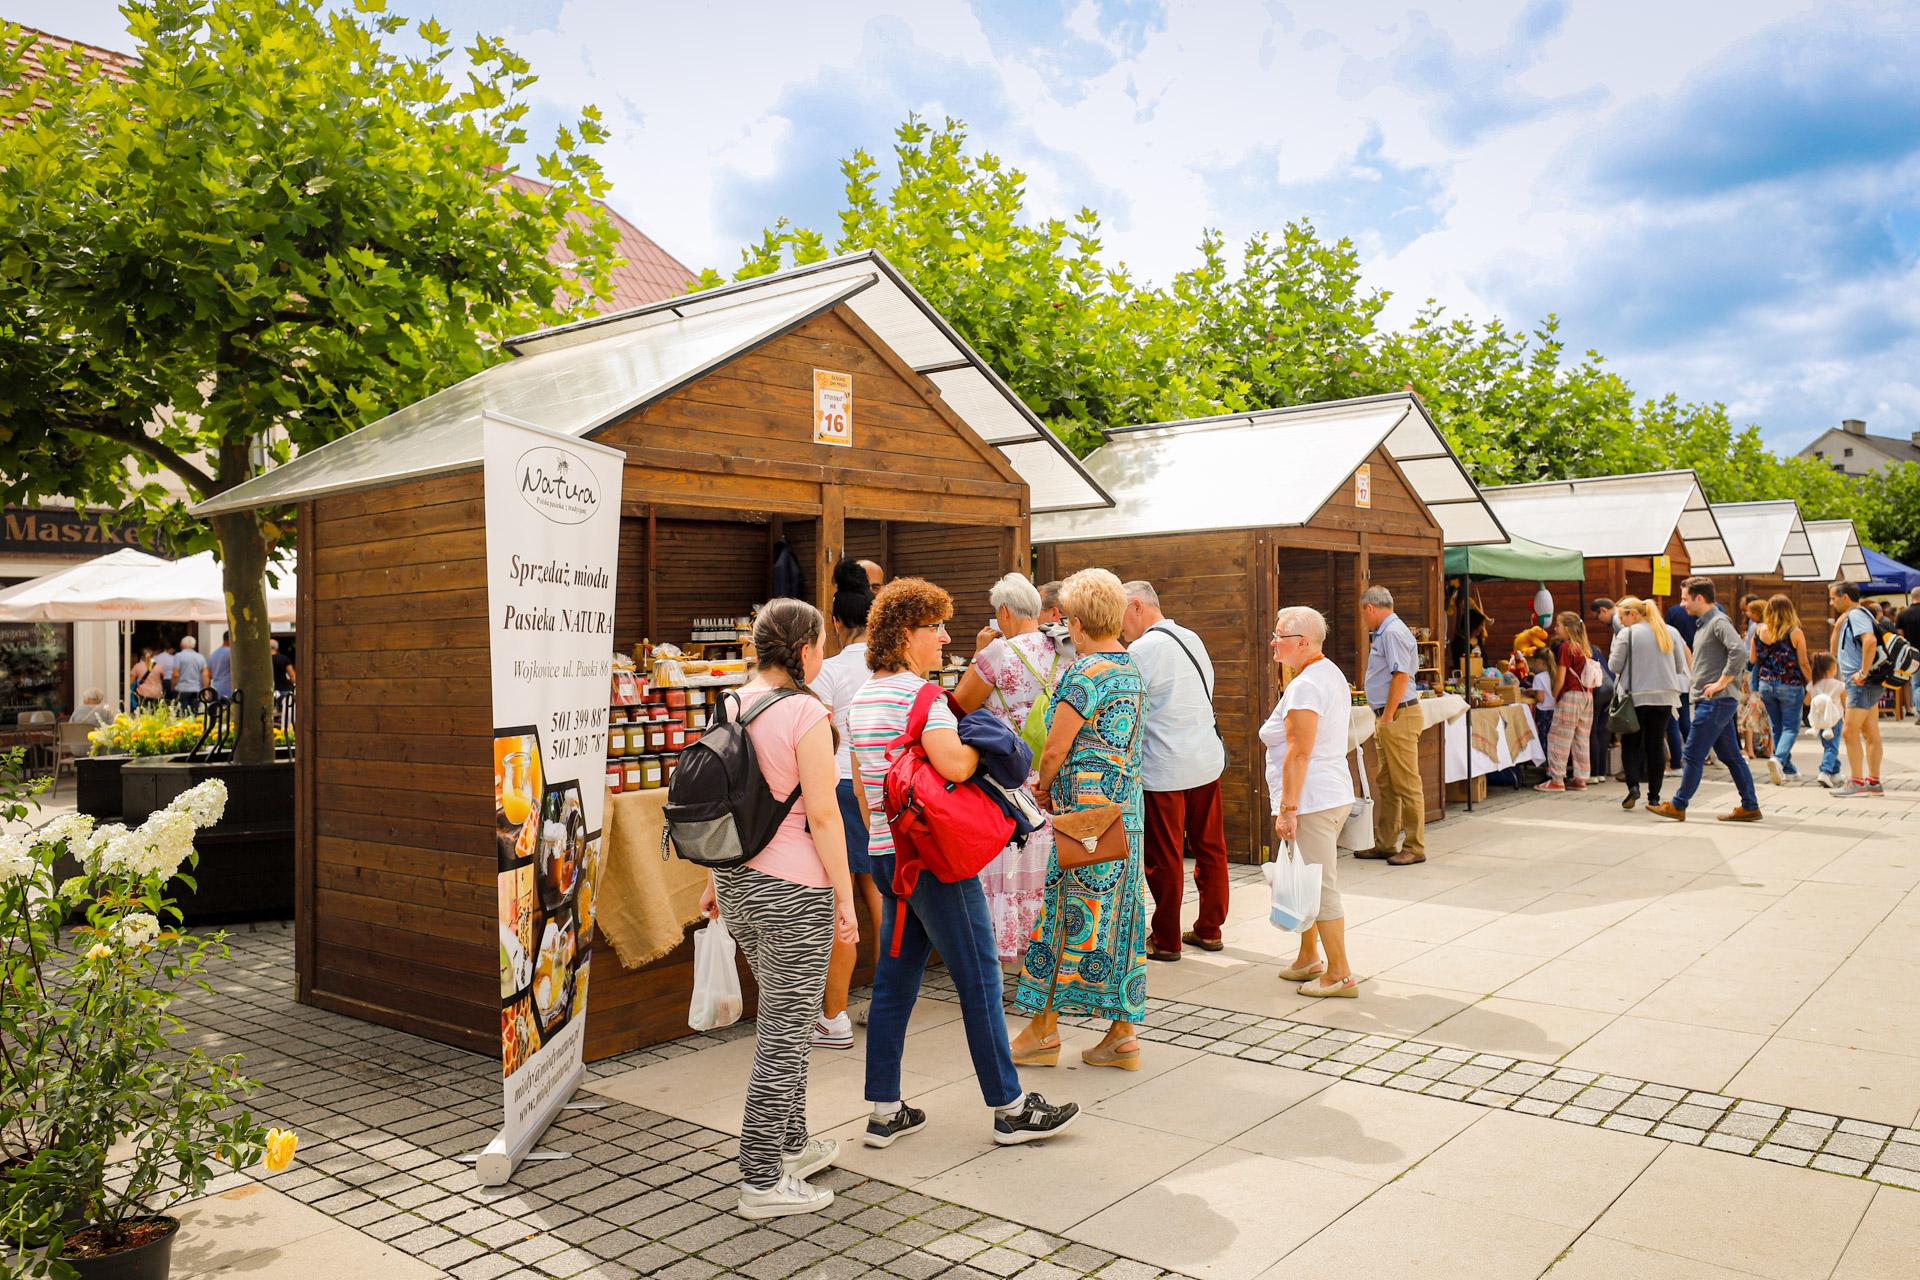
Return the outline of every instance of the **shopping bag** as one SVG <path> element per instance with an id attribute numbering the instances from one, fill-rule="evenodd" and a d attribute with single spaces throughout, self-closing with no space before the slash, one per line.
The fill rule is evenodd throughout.
<path id="1" fill-rule="evenodd" d="M 1315 864 L 1308 864 L 1300 857 L 1294 841 L 1283 842 L 1279 857 L 1262 867 L 1270 888 L 1270 921 L 1275 927 L 1288 932 L 1299 932 L 1315 923 L 1320 906 L 1323 868 Z"/>
<path id="2" fill-rule="evenodd" d="M 738 1022 L 743 1010 L 743 997 L 735 961 L 736 946 L 723 921 L 716 917 L 694 934 L 694 983 L 688 1021 L 693 1030 L 704 1031 Z"/>
<path id="3" fill-rule="evenodd" d="M 1361 795 L 1355 800 L 1338 836 L 1336 847 L 1356 851 L 1370 850 L 1375 847 L 1374 824 L 1374 802 L 1371 797 L 1365 760 L 1359 745 L 1355 744 L 1353 754 L 1361 788 Z"/>

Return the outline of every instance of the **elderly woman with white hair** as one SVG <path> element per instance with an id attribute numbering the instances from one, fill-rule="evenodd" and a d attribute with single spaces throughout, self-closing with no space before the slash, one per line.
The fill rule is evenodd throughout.
<path id="1" fill-rule="evenodd" d="M 1032 793 L 1047 732 L 1047 709 L 1055 684 L 1069 662 L 1037 621 L 1042 610 L 1041 593 L 1025 575 L 1010 572 L 995 583 L 988 596 L 996 614 L 993 625 L 981 632 L 974 661 L 953 695 L 965 713 L 984 708 L 1034 748 L 1033 768 L 1026 785 Z M 989 909 L 1002 966 L 1015 965 L 1023 955 L 1041 909 L 1052 842 L 1050 825 L 1033 832 L 1024 848 L 1011 845 L 979 874 Z"/>
<path id="2" fill-rule="evenodd" d="M 1272 660 L 1293 671 L 1277 706 L 1259 733 L 1267 749 L 1266 774 L 1277 842 L 1295 844 L 1304 863 L 1322 868 L 1321 908 L 1313 925 L 1302 931 L 1297 958 L 1279 977 L 1300 983 L 1298 993 L 1313 997 L 1358 997 L 1358 985 L 1347 958 L 1344 935 L 1344 909 L 1337 881 L 1337 838 L 1355 799 L 1347 759 L 1352 699 L 1346 676 L 1323 653 L 1328 624 L 1314 608 L 1294 606 L 1280 610 L 1271 641 Z"/>

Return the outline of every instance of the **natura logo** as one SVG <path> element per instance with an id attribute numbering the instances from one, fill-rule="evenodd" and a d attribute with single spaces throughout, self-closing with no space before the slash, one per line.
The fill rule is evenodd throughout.
<path id="1" fill-rule="evenodd" d="M 523 453 L 517 461 L 518 491 L 523 500 L 538 513 L 555 523 L 581 524 L 597 512 L 601 499 L 598 484 L 591 468 L 581 456 L 560 447 L 542 446 Z"/>

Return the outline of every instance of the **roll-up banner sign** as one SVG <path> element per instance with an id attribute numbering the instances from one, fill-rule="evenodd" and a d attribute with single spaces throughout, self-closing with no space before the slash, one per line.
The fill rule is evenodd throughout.
<path id="1" fill-rule="evenodd" d="M 484 419 L 485 538 L 492 696 L 494 833 L 497 871 L 504 1126 L 477 1160 L 479 1181 L 488 1186 L 505 1184 L 585 1075 L 583 1054 L 596 878 L 600 869 L 623 452 L 490 415 Z"/>

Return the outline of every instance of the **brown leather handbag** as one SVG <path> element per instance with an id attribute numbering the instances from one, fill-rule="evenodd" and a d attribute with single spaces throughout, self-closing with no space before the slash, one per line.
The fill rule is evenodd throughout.
<path id="1" fill-rule="evenodd" d="M 1055 815 L 1052 820 L 1057 863 L 1063 871 L 1127 859 L 1130 851 L 1120 804 L 1108 804 Z"/>

